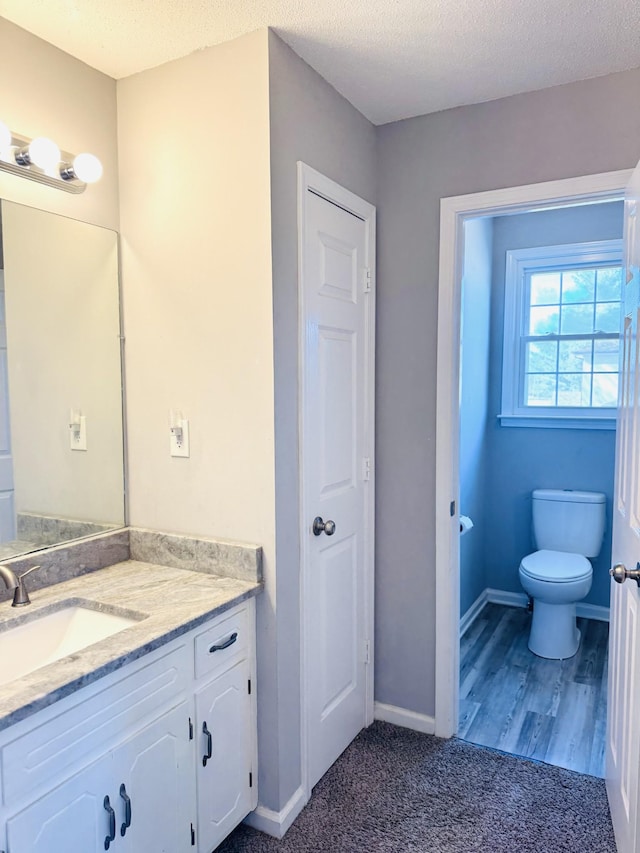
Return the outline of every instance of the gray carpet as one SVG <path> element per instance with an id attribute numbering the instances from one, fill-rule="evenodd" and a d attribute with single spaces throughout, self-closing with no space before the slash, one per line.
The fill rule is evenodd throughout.
<path id="1" fill-rule="evenodd" d="M 315 788 L 311 800 L 281 842 L 241 825 L 218 849 L 217 853 L 292 853 L 365 851 L 369 853 L 467 853 L 474 851 L 510 853 L 616 853 L 603 780 L 505 754 L 455 740 L 444 741 L 377 721 L 357 738 Z"/>

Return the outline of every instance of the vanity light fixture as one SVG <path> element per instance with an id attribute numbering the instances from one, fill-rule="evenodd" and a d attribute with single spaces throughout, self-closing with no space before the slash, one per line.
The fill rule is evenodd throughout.
<path id="1" fill-rule="evenodd" d="M 88 183 L 96 182 L 101 178 L 103 171 L 101 162 L 95 155 L 88 153 L 74 155 L 60 150 L 54 141 L 46 137 L 26 138 L 11 131 L 7 125 L 0 121 L 0 170 L 25 177 L 32 180 L 76 194 L 84 192 Z"/>

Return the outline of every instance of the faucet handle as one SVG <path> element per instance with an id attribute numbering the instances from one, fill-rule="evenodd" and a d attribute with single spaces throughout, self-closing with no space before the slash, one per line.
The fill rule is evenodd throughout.
<path id="1" fill-rule="evenodd" d="M 22 606 L 30 604 L 30 600 L 28 592 L 23 582 L 23 580 L 26 576 L 41 567 L 37 565 L 30 568 L 18 576 L 18 584 L 14 591 L 14 595 L 12 605 L 13 607 Z"/>
<path id="2" fill-rule="evenodd" d="M 37 565 L 31 567 L 17 577 L 21 580 L 29 574 L 34 571 L 41 568 L 41 566 Z"/>

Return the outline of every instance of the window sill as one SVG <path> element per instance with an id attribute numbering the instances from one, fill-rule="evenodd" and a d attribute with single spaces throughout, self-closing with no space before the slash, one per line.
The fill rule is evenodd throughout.
<path id="1" fill-rule="evenodd" d="M 515 415 L 507 415 L 501 414 L 498 418 L 502 427 L 549 428 L 572 429 L 601 430 L 616 430 L 616 417 L 581 417 L 559 416 Z"/>

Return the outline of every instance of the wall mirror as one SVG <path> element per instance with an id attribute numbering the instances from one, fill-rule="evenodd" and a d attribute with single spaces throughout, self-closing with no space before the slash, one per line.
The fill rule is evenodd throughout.
<path id="1" fill-rule="evenodd" d="M 3 200 L 0 212 L 0 560 L 124 525 L 124 496 L 122 374 L 117 234 L 106 229 Z"/>

